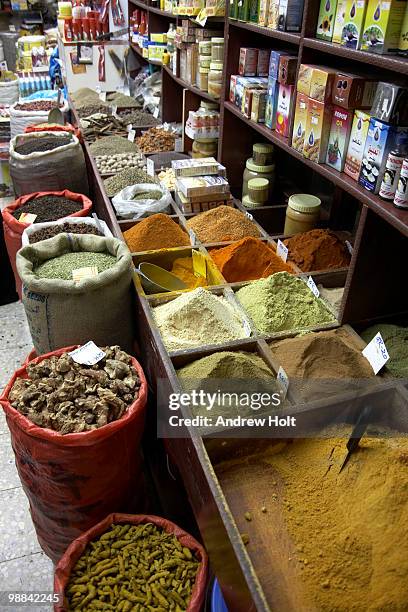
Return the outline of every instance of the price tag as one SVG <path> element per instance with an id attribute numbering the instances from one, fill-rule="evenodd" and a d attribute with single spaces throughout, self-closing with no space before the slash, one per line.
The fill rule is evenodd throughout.
<path id="1" fill-rule="evenodd" d="M 175 151 L 178 152 L 182 152 L 183 150 L 183 142 L 182 138 L 176 138 L 175 143 Z"/>
<path id="2" fill-rule="evenodd" d="M 117 113 L 117 105 L 112 105 L 111 110 L 112 116 L 116 117 L 118 116 Z"/>
<path id="3" fill-rule="evenodd" d="M 32 224 L 36 220 L 37 216 L 36 214 L 30 213 L 21 213 L 18 220 L 19 220 L 19 222 L 27 224 Z"/>
<path id="4" fill-rule="evenodd" d="M 154 109 L 153 116 L 156 118 L 160 117 L 159 116 L 159 108 L 158 106 Z"/>
<path id="5" fill-rule="evenodd" d="M 1 61 L 0 64 L 0 70 L 4 70 L 6 71 L 8 70 L 7 61 Z"/>
<path id="6" fill-rule="evenodd" d="M 315 296 L 317 298 L 319 297 L 320 293 L 312 277 L 310 275 L 308 278 L 307 284 L 308 286 Z"/>
<path id="7" fill-rule="evenodd" d="M 252 221 L 253 219 L 253 215 L 251 213 L 247 212 L 245 214 L 248 219 Z"/>
<path id="8" fill-rule="evenodd" d="M 86 267 L 82 267 L 77 269 L 72 270 L 72 276 L 73 280 L 78 282 L 85 279 L 94 277 L 98 276 L 98 270 L 97 266 L 90 266 Z"/>
<path id="9" fill-rule="evenodd" d="M 377 374 L 382 368 L 389 359 L 390 358 L 383 339 L 379 331 L 367 345 L 362 352 L 362 353 L 369 362 L 372 367 L 375 374 Z"/>
<path id="10" fill-rule="evenodd" d="M 126 128 L 127 132 L 130 132 L 132 129 L 132 124 L 128 124 Z"/>
<path id="11" fill-rule="evenodd" d="M 192 230 L 188 230 L 188 231 L 191 241 L 192 246 L 195 246 L 197 243 L 197 237 L 194 231 Z"/>
<path id="12" fill-rule="evenodd" d="M 12 32 L 16 32 L 16 26 L 12 24 L 10 25 L 9 26 L 9 31 Z"/>
<path id="13" fill-rule="evenodd" d="M 346 239 L 345 243 L 350 254 L 351 255 L 353 255 L 353 247 L 349 241 L 347 240 Z"/>
<path id="14" fill-rule="evenodd" d="M 128 139 L 130 142 L 134 142 L 136 134 L 135 130 L 133 129 L 131 129 L 128 133 Z"/>
<path id="15" fill-rule="evenodd" d="M 81 365 L 87 365 L 91 366 L 94 365 L 104 358 L 106 354 L 92 341 L 88 341 L 87 343 L 68 353 L 72 358 L 75 362 Z"/>
<path id="16" fill-rule="evenodd" d="M 278 239 L 277 246 L 276 254 L 285 262 L 287 261 L 288 253 L 288 247 L 286 247 L 282 241 Z"/>
<path id="17" fill-rule="evenodd" d="M 243 325 L 244 331 L 246 335 L 246 337 L 250 337 L 252 333 L 252 331 L 249 322 L 245 319 L 243 319 Z"/>
<path id="18" fill-rule="evenodd" d="M 150 176 L 154 177 L 155 175 L 155 167 L 154 162 L 151 158 L 147 158 L 146 162 L 146 166 L 147 174 Z"/>
<path id="19" fill-rule="evenodd" d="M 207 262 L 205 257 L 203 253 L 199 251 L 193 250 L 192 253 L 193 268 L 195 276 L 200 276 L 206 278 L 207 274 Z"/>
<path id="20" fill-rule="evenodd" d="M 96 93 L 99 95 L 101 94 L 101 89 L 100 85 L 96 85 L 95 88 Z"/>
<path id="21" fill-rule="evenodd" d="M 99 94 L 99 97 L 102 102 L 106 102 L 106 92 L 102 92 L 102 90 Z"/>
<path id="22" fill-rule="evenodd" d="M 205 27 L 207 20 L 207 12 L 206 8 L 202 8 L 199 13 L 195 18 L 195 20 L 201 27 Z"/>
<path id="23" fill-rule="evenodd" d="M 289 380 L 287 375 L 285 371 L 282 366 L 280 366 L 277 375 L 277 382 L 279 386 L 281 389 L 282 394 L 282 398 L 285 399 L 286 397 L 289 385 Z"/>

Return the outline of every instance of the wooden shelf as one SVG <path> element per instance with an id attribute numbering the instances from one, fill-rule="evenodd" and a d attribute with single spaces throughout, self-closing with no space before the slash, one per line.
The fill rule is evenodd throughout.
<path id="1" fill-rule="evenodd" d="M 154 13 L 170 19 L 177 19 L 177 15 L 168 12 L 152 6 L 149 6 L 139 0 L 129 0 L 131 4 L 135 5 L 140 8 L 148 12 Z"/>
<path id="2" fill-rule="evenodd" d="M 384 201 L 380 198 L 366 190 L 355 181 L 343 173 L 341 173 L 330 167 L 322 164 L 318 164 L 305 158 L 298 152 L 290 146 L 289 139 L 283 137 L 264 125 L 253 122 L 243 115 L 239 109 L 228 101 L 224 103 L 224 108 L 231 112 L 238 117 L 244 122 L 274 144 L 310 168 L 314 171 L 327 179 L 367 206 L 406 236 L 408 236 L 408 211 L 400 210 L 393 206 L 393 204 Z"/>
<path id="3" fill-rule="evenodd" d="M 173 79 L 177 83 L 182 87 L 189 90 L 199 96 L 210 101 L 220 104 L 220 100 L 215 98 L 207 92 L 203 91 L 197 87 L 190 84 L 180 78 L 175 76 L 171 70 L 167 66 L 163 66 L 163 70 L 165 70 Z"/>
<path id="4" fill-rule="evenodd" d="M 303 38 L 303 47 L 319 50 L 323 53 L 327 53 L 345 58 L 354 61 L 360 62 L 378 68 L 393 71 L 401 74 L 408 75 L 408 60 L 402 57 L 385 55 L 381 55 L 364 51 L 352 49 L 342 45 L 311 38 Z"/>
<path id="5" fill-rule="evenodd" d="M 261 35 L 272 38 L 285 41 L 295 45 L 299 45 L 301 40 L 301 36 L 300 34 L 285 32 L 265 27 L 250 23 L 238 21 L 238 20 L 229 19 L 228 22 L 230 27 L 234 27 L 243 29 L 248 30 Z"/>

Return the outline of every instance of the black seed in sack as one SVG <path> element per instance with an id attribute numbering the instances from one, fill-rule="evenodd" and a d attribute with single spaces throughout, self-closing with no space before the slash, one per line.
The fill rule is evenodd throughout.
<path id="1" fill-rule="evenodd" d="M 22 213 L 29 213 L 37 215 L 34 223 L 38 223 L 52 221 L 56 220 L 82 210 L 83 206 L 81 202 L 71 200 L 63 196 L 51 195 L 44 195 L 33 199 L 27 202 L 13 212 L 12 215 L 18 220 Z"/>
<path id="2" fill-rule="evenodd" d="M 35 152 L 39 152 L 50 151 L 55 149 L 69 144 L 72 140 L 71 134 L 67 136 L 62 136 L 36 137 L 21 144 L 15 147 L 15 152 L 21 155 L 27 155 L 31 154 Z"/>
<path id="3" fill-rule="evenodd" d="M 30 234 L 29 239 L 30 245 L 55 236 L 61 233 L 88 234 L 91 234 L 99 236 L 104 236 L 94 225 L 83 223 L 70 223 L 66 222 L 61 224 L 40 229 Z"/>

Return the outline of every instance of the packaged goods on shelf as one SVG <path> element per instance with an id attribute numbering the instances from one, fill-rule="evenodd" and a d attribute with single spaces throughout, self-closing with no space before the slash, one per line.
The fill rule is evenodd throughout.
<path id="1" fill-rule="evenodd" d="M 336 74 L 336 70 L 324 67 L 314 66 L 312 70 L 310 85 L 310 92 L 308 95 L 315 100 L 322 102 L 331 102 L 333 89 L 335 85 Z"/>
<path id="2" fill-rule="evenodd" d="M 148 57 L 151 61 L 152 60 L 162 61 L 163 55 L 166 51 L 167 49 L 165 45 L 157 44 L 150 44 L 148 47 Z"/>
<path id="3" fill-rule="evenodd" d="M 304 0 L 279 0 L 279 5 L 278 30 L 289 32 L 300 32 L 302 23 L 303 10 Z"/>
<path id="4" fill-rule="evenodd" d="M 176 203 L 184 214 L 204 212 L 220 206 L 233 206 L 233 200 L 230 194 L 222 194 L 219 196 L 216 194 L 210 194 L 207 196 L 200 196 L 187 198 L 180 192 L 176 190 L 175 197 Z"/>
<path id="5" fill-rule="evenodd" d="M 388 155 L 388 156 L 379 192 L 379 196 L 384 200 L 393 201 L 395 197 L 405 156 L 407 149 L 403 150 L 396 146 Z"/>
<path id="6" fill-rule="evenodd" d="M 286 85 L 294 85 L 296 81 L 297 62 L 298 58 L 295 56 L 282 55 L 279 60 L 278 71 L 278 79 L 279 83 Z"/>
<path id="7" fill-rule="evenodd" d="M 221 96 L 223 76 L 223 63 L 220 61 L 211 61 L 208 76 L 208 93 L 218 100 Z"/>
<path id="8" fill-rule="evenodd" d="M 391 0 L 388 2 L 383 2 L 379 4 L 378 0 L 368 0 L 368 4 L 364 24 L 363 34 L 360 46 L 360 49 L 380 54 L 394 53 L 398 48 L 400 35 L 405 11 L 407 4 L 406 0 Z"/>
<path id="9" fill-rule="evenodd" d="M 291 54 L 287 51 L 283 51 L 271 50 L 270 54 L 269 67 L 268 75 L 270 79 L 278 79 L 279 75 L 279 65 L 281 57 Z"/>
<path id="10" fill-rule="evenodd" d="M 279 90 L 279 84 L 277 80 L 269 78 L 268 82 L 268 86 L 265 113 L 265 126 L 271 129 L 274 129 L 276 124 L 276 111 L 278 102 Z"/>
<path id="11" fill-rule="evenodd" d="M 330 132 L 332 109 L 330 105 L 319 102 L 311 98 L 308 98 L 306 126 L 303 153 L 304 157 L 318 163 L 324 163 L 326 158 L 327 145 Z"/>
<path id="12" fill-rule="evenodd" d="M 294 93 L 295 89 L 294 85 L 286 85 L 280 84 L 276 111 L 276 126 L 275 128 L 278 133 L 285 137 L 289 136 L 291 110 L 294 102 Z"/>
<path id="13" fill-rule="evenodd" d="M 362 40 L 364 24 L 368 2 L 368 0 L 360 0 L 356 3 L 355 0 L 347 0 L 345 8 L 345 15 L 342 33 L 341 44 L 354 49 L 359 49 Z"/>
<path id="14" fill-rule="evenodd" d="M 312 79 L 313 65 L 301 63 L 299 69 L 297 83 L 297 92 L 303 93 L 307 96 L 310 96 L 311 81 Z"/>
<path id="15" fill-rule="evenodd" d="M 333 30 L 332 43 L 341 43 L 344 24 L 345 22 L 346 8 L 347 0 L 338 0 L 337 3 L 336 16 L 334 24 Z"/>
<path id="16" fill-rule="evenodd" d="M 243 47 L 240 49 L 239 62 L 239 74 L 242 76 L 256 76 L 257 72 L 258 49 L 254 48 Z"/>
<path id="17" fill-rule="evenodd" d="M 245 105 L 245 90 L 266 90 L 268 86 L 268 79 L 265 77 L 245 77 L 233 75 L 232 74 L 230 84 L 230 100 L 242 111 Z"/>
<path id="18" fill-rule="evenodd" d="M 229 193 L 230 188 L 227 180 L 223 176 L 210 175 L 208 176 L 181 177 L 176 180 L 176 187 L 181 193 L 187 197 L 194 196 L 204 195 L 212 193 Z"/>
<path id="19" fill-rule="evenodd" d="M 370 115 L 363 111 L 355 110 L 349 142 L 349 145 L 347 150 L 344 168 L 344 172 L 352 178 L 357 181 L 359 177 L 362 163 L 365 146 L 370 120 Z"/>
<path id="20" fill-rule="evenodd" d="M 390 83 L 380 82 L 378 85 L 370 114 L 374 118 L 389 124 L 403 127 L 408 126 L 408 89 Z"/>
<path id="21" fill-rule="evenodd" d="M 197 111 L 189 111 L 189 115 L 187 121 L 186 120 L 185 132 L 191 139 L 198 138 L 202 138 L 206 139 L 211 138 L 218 138 L 219 134 L 219 112 L 211 109 L 208 110 L 201 108 Z"/>
<path id="22" fill-rule="evenodd" d="M 270 0 L 260 0 L 259 6 L 258 25 L 265 27 L 268 25 L 269 2 L 269 1 Z"/>
<path id="23" fill-rule="evenodd" d="M 265 123 L 265 118 L 267 98 L 267 91 L 263 90 L 255 90 L 252 94 L 251 120 L 257 123 Z"/>
<path id="24" fill-rule="evenodd" d="M 335 84 L 332 91 L 332 102 L 336 105 L 348 109 L 370 109 L 376 96 L 378 81 L 367 78 L 340 72 L 337 72 L 335 79 Z"/>
<path id="25" fill-rule="evenodd" d="M 405 158 L 402 165 L 399 178 L 396 192 L 394 198 L 393 203 L 395 207 L 403 209 L 408 209 L 408 158 Z"/>
<path id="26" fill-rule="evenodd" d="M 341 172 L 344 168 L 350 137 L 353 119 L 353 111 L 334 106 L 329 138 L 328 143 L 326 160 L 326 164 Z"/>
<path id="27" fill-rule="evenodd" d="M 316 38 L 330 42 L 332 41 L 334 25 L 336 16 L 337 0 L 320 0 L 320 6 L 317 24 Z"/>
<path id="28" fill-rule="evenodd" d="M 302 93 L 298 92 L 296 98 L 293 129 L 292 138 L 292 142 L 291 144 L 294 149 L 300 152 L 303 152 L 305 134 L 307 117 L 308 96 Z"/>
<path id="29" fill-rule="evenodd" d="M 279 10 L 280 0 L 270 0 L 269 3 L 268 21 L 267 24 L 268 28 L 274 29 L 278 29 L 279 23 Z"/>
<path id="30" fill-rule="evenodd" d="M 402 24 L 398 47 L 400 55 L 408 56 L 408 3 L 405 10 L 403 21 Z"/>
<path id="31" fill-rule="evenodd" d="M 301 194 L 292 194 L 288 200 L 288 205 L 286 209 L 284 232 L 285 235 L 290 235 L 308 232 L 317 227 L 320 219 L 321 201 L 318 197 L 313 195 L 299 193 Z"/>
<path id="32" fill-rule="evenodd" d="M 207 158 L 203 159 L 196 159 L 176 160 L 172 161 L 172 168 L 174 171 L 176 177 L 188 176 L 211 175 L 213 174 L 221 176 L 226 176 L 226 171 L 225 167 L 218 163 L 215 158 Z"/>

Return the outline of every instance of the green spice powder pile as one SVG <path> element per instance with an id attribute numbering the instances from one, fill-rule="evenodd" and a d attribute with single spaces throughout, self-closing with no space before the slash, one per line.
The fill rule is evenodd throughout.
<path id="1" fill-rule="evenodd" d="M 48 260 L 35 268 L 34 271 L 38 278 L 58 279 L 67 280 L 72 280 L 72 271 L 79 268 L 93 266 L 98 267 L 98 274 L 112 267 L 116 262 L 116 258 L 110 254 L 93 252 L 73 252 L 64 254 L 55 258 Z"/>
<path id="2" fill-rule="evenodd" d="M 390 356 L 390 359 L 386 365 L 387 370 L 394 376 L 398 378 L 408 377 L 408 328 L 390 324 L 382 323 L 368 328 L 360 335 L 368 344 L 378 332 L 380 332 Z"/>
<path id="3" fill-rule="evenodd" d="M 294 329 L 300 329 L 336 321 L 321 299 L 317 298 L 303 281 L 286 272 L 278 272 L 266 278 L 255 281 L 239 290 L 236 294 L 237 298 L 252 318 L 256 326 L 261 333 L 269 333 Z"/>

